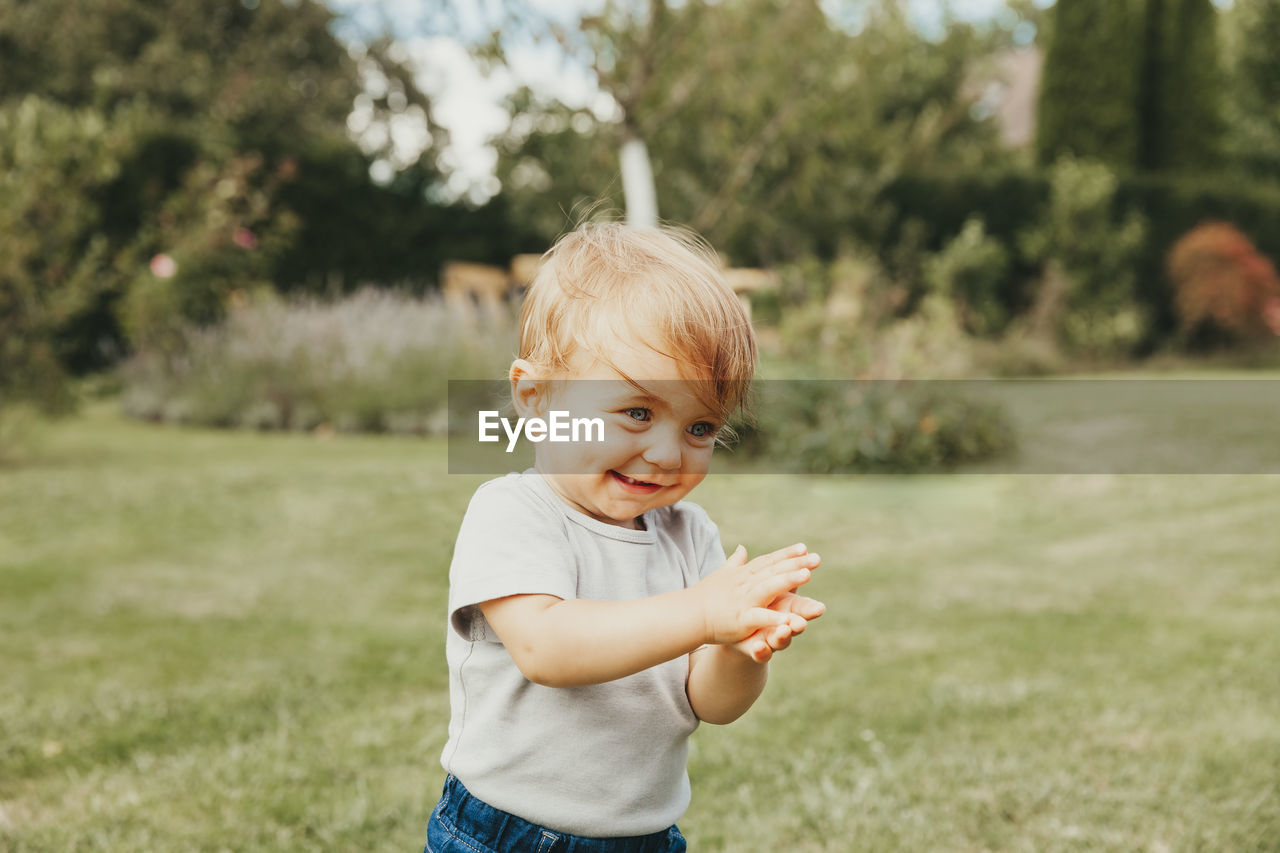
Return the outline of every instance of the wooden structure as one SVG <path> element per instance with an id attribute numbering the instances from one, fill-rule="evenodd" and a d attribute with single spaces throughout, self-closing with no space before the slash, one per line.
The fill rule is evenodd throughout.
<path id="1" fill-rule="evenodd" d="M 508 268 L 463 261 L 449 261 L 442 267 L 441 288 L 445 301 L 462 315 L 471 319 L 477 314 L 502 312 L 513 294 L 522 294 L 532 282 L 544 261 L 544 256 L 539 254 L 519 254 L 513 257 Z M 725 268 L 723 272 L 724 278 L 740 300 L 749 318 L 751 314 L 750 294 L 778 287 L 780 278 L 775 271 L 753 268 Z"/>
<path id="2" fill-rule="evenodd" d="M 752 313 L 750 298 L 751 293 L 773 289 L 778 287 L 780 283 L 778 274 L 770 270 L 754 268 L 728 268 L 723 270 L 723 274 L 726 281 L 736 294 L 750 318 Z"/>

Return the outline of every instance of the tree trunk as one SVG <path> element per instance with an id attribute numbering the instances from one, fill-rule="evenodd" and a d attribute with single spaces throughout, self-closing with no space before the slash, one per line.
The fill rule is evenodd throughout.
<path id="1" fill-rule="evenodd" d="M 628 132 L 619 151 L 625 201 L 627 226 L 652 228 L 657 226 L 658 220 L 655 185 L 647 148 L 643 139 Z"/>

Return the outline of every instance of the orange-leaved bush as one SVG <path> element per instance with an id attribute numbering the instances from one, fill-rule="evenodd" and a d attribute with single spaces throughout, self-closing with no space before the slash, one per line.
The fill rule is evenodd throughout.
<path id="1" fill-rule="evenodd" d="M 1199 225 L 1181 238 L 1169 253 L 1167 268 L 1175 289 L 1175 304 L 1182 332 L 1188 335 L 1208 326 L 1219 332 L 1240 339 L 1280 335 L 1280 280 L 1271 261 L 1259 252 L 1244 234 L 1228 223 L 1211 222 Z"/>

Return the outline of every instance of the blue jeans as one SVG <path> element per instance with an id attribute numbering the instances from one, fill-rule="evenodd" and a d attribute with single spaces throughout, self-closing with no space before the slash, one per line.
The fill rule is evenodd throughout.
<path id="1" fill-rule="evenodd" d="M 475 797 L 454 776 L 448 775 L 442 795 L 429 820 L 425 853 L 685 853 L 686 843 L 676 826 L 649 835 L 605 838 L 588 838 L 547 829 L 495 808 Z"/>

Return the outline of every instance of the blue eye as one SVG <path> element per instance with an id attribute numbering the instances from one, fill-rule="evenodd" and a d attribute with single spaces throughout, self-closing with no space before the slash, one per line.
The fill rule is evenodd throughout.
<path id="1" fill-rule="evenodd" d="M 649 409 L 641 407 L 634 407 L 626 410 L 626 414 L 634 420 L 641 422 L 645 422 L 649 421 L 651 417 L 651 413 Z"/>
<path id="2" fill-rule="evenodd" d="M 699 422 L 692 425 L 688 428 L 688 432 L 696 438 L 703 438 L 711 436 L 715 432 L 715 428 L 713 424 L 706 422 Z"/>

